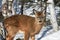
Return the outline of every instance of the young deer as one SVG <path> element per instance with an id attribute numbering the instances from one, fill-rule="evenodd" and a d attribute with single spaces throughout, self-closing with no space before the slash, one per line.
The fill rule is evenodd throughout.
<path id="1" fill-rule="evenodd" d="M 45 16 L 44 12 L 39 12 L 35 10 L 34 9 L 35 17 L 31 17 L 26 15 L 15 15 L 8 18 L 4 20 L 4 25 L 7 31 L 6 40 L 13 40 L 13 39 L 17 32 L 22 31 L 24 32 L 24 40 L 29 40 L 29 36 L 30 38 L 31 36 L 32 40 L 36 40 L 34 39 L 35 37 L 34 36 L 39 33 L 44 24 Z"/>

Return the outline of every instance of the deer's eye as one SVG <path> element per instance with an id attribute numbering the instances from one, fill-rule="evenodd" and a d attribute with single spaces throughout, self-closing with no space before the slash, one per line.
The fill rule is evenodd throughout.
<path id="1" fill-rule="evenodd" d="M 37 18 L 39 18 L 38 16 Z"/>
<path id="2" fill-rule="evenodd" d="M 42 17 L 40 18 L 44 18 L 46 17 Z"/>

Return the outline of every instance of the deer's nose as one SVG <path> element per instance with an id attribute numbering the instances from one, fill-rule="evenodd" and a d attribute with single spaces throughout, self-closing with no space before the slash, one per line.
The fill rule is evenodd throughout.
<path id="1" fill-rule="evenodd" d="M 43 21 L 38 21 L 41 22 Z"/>

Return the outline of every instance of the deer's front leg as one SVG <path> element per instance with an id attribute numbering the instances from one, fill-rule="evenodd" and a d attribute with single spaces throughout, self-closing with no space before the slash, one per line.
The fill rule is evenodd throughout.
<path id="1" fill-rule="evenodd" d="M 29 33 L 25 32 L 24 40 L 29 40 Z"/>
<path id="2" fill-rule="evenodd" d="M 35 31 L 34 33 L 30 33 L 30 36 L 32 40 L 35 40 Z"/>
<path id="3" fill-rule="evenodd" d="M 35 36 L 31 36 L 31 40 L 35 40 Z"/>

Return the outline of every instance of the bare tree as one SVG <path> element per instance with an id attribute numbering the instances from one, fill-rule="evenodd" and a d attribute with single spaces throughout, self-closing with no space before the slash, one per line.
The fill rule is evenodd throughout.
<path id="1" fill-rule="evenodd" d="M 21 3 L 21 15 L 23 15 L 23 12 L 24 4 L 28 2 L 31 2 L 31 0 L 22 0 L 20 1 Z"/>

